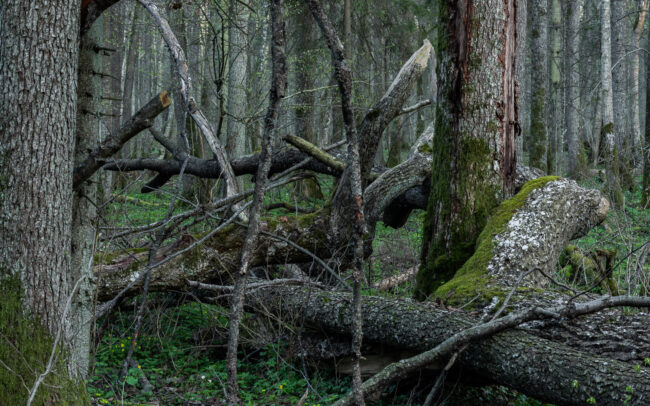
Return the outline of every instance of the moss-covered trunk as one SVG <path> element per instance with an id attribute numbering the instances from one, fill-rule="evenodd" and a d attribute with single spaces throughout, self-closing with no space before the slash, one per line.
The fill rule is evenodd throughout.
<path id="1" fill-rule="evenodd" d="M 512 193 L 515 175 L 516 157 L 515 137 L 517 116 L 514 72 L 515 68 L 515 39 L 516 9 L 515 2 L 510 0 L 460 1 L 438 0 L 439 25 L 435 48 L 438 55 L 438 99 L 433 146 L 433 172 L 429 202 L 424 228 L 424 237 L 421 259 L 422 265 L 417 278 L 416 296 L 423 299 L 450 278 L 474 252 L 476 240 L 490 213 L 504 196 Z"/>

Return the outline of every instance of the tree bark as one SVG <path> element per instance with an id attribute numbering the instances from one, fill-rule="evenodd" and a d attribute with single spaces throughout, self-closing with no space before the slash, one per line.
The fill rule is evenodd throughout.
<path id="1" fill-rule="evenodd" d="M 643 366 L 639 371 L 632 365 L 588 353 L 537 337 L 520 330 L 512 330 L 473 344 L 461 354 L 456 363 L 464 373 L 479 377 L 486 381 L 508 386 L 537 399 L 563 405 L 584 405 L 589 397 L 593 397 L 599 405 L 620 405 L 629 394 L 631 404 L 639 404 L 650 395 L 650 371 Z M 433 304 L 418 304 L 408 300 L 390 299 L 365 296 L 363 300 L 363 313 L 364 335 L 368 341 L 379 342 L 399 348 L 421 352 L 434 347 L 455 333 L 475 325 L 476 320 L 458 311 L 443 310 Z M 349 294 L 307 289 L 299 287 L 275 287 L 251 296 L 251 308 L 263 307 L 274 314 L 292 315 L 307 324 L 329 332 L 349 335 L 351 331 L 352 312 Z M 468 376 L 469 381 L 477 381 Z M 433 367 L 442 368 L 444 364 Z M 633 391 L 626 390 L 629 385 Z"/>
<path id="2" fill-rule="evenodd" d="M 581 151 L 582 153 L 579 120 L 579 113 L 581 108 L 580 91 L 580 72 L 579 68 L 580 54 L 580 23 L 582 14 L 583 0 L 576 0 L 569 3 L 568 10 L 569 15 L 567 27 L 566 72 L 566 77 L 567 95 L 568 93 L 566 120 L 568 147 L 568 170 L 569 176 L 575 179 L 579 178 L 584 168 L 585 162 L 582 160 Z"/>
<path id="3" fill-rule="evenodd" d="M 647 0 L 636 1 L 639 8 L 639 12 L 636 24 L 634 28 L 633 37 L 633 49 L 631 65 L 632 75 L 632 132 L 630 142 L 630 151 L 636 151 L 640 146 L 642 149 L 641 134 L 640 107 L 640 80 L 639 69 L 640 71 L 641 40 L 644 24 L 646 19 L 648 4 Z M 635 156 L 631 156 L 632 161 L 637 163 L 642 162 L 642 156 L 640 160 Z"/>
<path id="4" fill-rule="evenodd" d="M 547 99 L 549 95 L 548 82 L 548 0 L 534 0 L 529 8 L 532 14 L 531 18 L 532 22 L 531 33 L 532 42 L 531 46 L 532 78 L 531 88 L 532 98 L 531 102 L 530 125 L 529 165 L 547 172 L 547 149 L 548 145 L 547 136 Z"/>
<path id="5" fill-rule="evenodd" d="M 560 0 L 550 0 L 551 4 L 550 28 L 551 28 L 550 36 L 551 54 L 550 62 L 551 102 L 549 108 L 548 120 L 549 126 L 548 132 L 547 163 L 547 174 L 561 174 L 562 170 L 561 166 L 562 150 L 561 146 L 563 145 L 561 124 L 562 110 L 562 104 L 564 100 L 564 93 L 560 86 L 561 80 L 562 64 L 562 16 Z"/>
<path id="6" fill-rule="evenodd" d="M 416 297 L 424 298 L 453 276 L 454 272 L 472 255 L 475 242 L 489 215 L 503 197 L 511 195 L 514 189 L 516 158 L 515 136 L 517 116 L 515 86 L 515 46 L 516 6 L 514 1 L 467 1 L 455 2 L 439 0 L 440 18 L 436 50 L 437 58 L 438 93 L 433 146 L 433 174 L 428 208 L 423 230 L 421 266 L 416 285 Z"/>
<path id="7" fill-rule="evenodd" d="M 603 0 L 601 3 L 601 76 L 602 98 L 602 121 L 603 125 L 601 132 L 604 136 L 606 152 L 606 187 L 609 195 L 615 208 L 620 208 L 623 202 L 623 198 L 620 183 L 618 167 L 618 150 L 616 147 L 616 126 L 621 124 L 615 122 L 613 91 L 612 56 L 612 38 L 610 0 Z"/>
<path id="8" fill-rule="evenodd" d="M 77 111 L 77 74 L 79 50 L 79 2 L 63 1 L 54 6 L 47 2 L 4 1 L 0 15 L 3 39 L 0 43 L 0 174 L 0 286 L 3 292 L 1 299 L 3 334 L 10 334 L 9 340 L 4 339 L 0 345 L 0 357 L 25 374 L 24 378 L 31 389 L 27 395 L 19 378 L 3 368 L 0 378 L 4 390 L 2 404 L 42 403 L 58 398 L 64 403 L 87 404 L 89 399 L 82 386 L 74 380 L 81 374 L 69 353 L 61 353 L 56 363 L 50 355 L 53 349 L 68 348 L 73 355 L 84 350 L 73 346 L 84 343 L 70 340 L 76 327 L 71 301 L 76 300 L 77 275 L 71 268 L 72 212 L 73 200 L 72 177 Z M 34 371 L 39 376 L 32 382 Z M 41 326 L 33 325 L 37 319 Z M 19 360 L 15 365 L 11 358 Z M 50 370 L 42 370 L 45 364 Z M 16 347 L 23 358 L 15 352 Z M 15 307 L 21 300 L 23 305 Z"/>

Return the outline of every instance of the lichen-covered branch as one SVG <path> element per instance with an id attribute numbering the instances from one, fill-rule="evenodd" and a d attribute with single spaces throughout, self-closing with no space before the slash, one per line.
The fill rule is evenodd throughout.
<path id="1" fill-rule="evenodd" d="M 575 181 L 553 177 L 544 177 L 526 183 L 518 194 L 501 204 L 492 214 L 478 239 L 474 253 L 460 268 L 450 280 L 425 280 L 426 274 L 419 274 L 420 285 L 434 288 L 427 292 L 453 303 L 463 303 L 479 294 L 483 300 L 490 300 L 492 296 L 503 296 L 502 292 L 512 287 L 523 273 L 535 269 L 542 270 L 528 274 L 524 280 L 527 288 L 544 288 L 550 282 L 544 275 L 552 275 L 561 253 L 568 242 L 585 234 L 593 227 L 603 221 L 610 205 L 599 191 L 579 187 Z"/>

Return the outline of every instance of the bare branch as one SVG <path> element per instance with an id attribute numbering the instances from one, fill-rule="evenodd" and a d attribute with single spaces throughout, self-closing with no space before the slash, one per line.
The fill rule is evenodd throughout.
<path id="1" fill-rule="evenodd" d="M 78 188 L 81 184 L 93 175 L 104 163 L 103 159 L 108 158 L 120 150 L 125 143 L 144 129 L 151 127 L 153 119 L 171 104 L 171 100 L 168 95 L 167 91 L 162 91 L 152 99 L 126 122 L 113 134 L 110 135 L 95 148 L 90 152 L 88 157 L 79 165 L 74 169 L 73 180 L 74 188 Z"/>
<path id="2" fill-rule="evenodd" d="M 160 29 L 170 51 L 172 57 L 176 63 L 178 72 L 180 77 L 180 92 L 183 98 L 188 112 L 199 128 L 209 145 L 224 174 L 224 178 L 228 195 L 232 195 L 237 193 L 238 189 L 234 174 L 226 155 L 225 150 L 216 136 L 214 131 L 210 123 L 198 107 L 192 94 L 192 85 L 188 67 L 184 52 L 167 21 L 161 14 L 157 6 L 151 0 L 137 0 L 141 5 L 147 9 L 154 19 Z"/>

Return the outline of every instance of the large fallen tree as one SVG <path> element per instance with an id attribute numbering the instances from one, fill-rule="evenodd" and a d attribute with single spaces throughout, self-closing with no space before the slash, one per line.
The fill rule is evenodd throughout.
<path id="1" fill-rule="evenodd" d="M 574 182 L 555 178 L 541 178 L 520 186 L 540 174 L 517 165 L 512 147 L 516 131 L 516 100 L 510 68 L 514 60 L 507 50 L 496 71 L 504 70 L 502 93 L 484 93 L 506 101 L 490 100 L 483 105 L 495 107 L 484 115 L 499 122 L 472 122 L 472 127 L 488 129 L 490 140 L 473 139 L 469 131 L 454 139 L 469 117 L 460 117 L 468 99 L 463 99 L 459 80 L 471 72 L 444 66 L 436 124 L 426 130 L 404 163 L 381 173 L 372 173 L 372 161 L 386 126 L 402 112 L 413 87 L 434 53 L 427 41 L 402 68 L 385 95 L 367 113 L 358 128 L 361 181 L 363 186 L 363 210 L 368 227 L 365 255 L 369 255 L 376 223 L 381 220 L 394 227 L 402 226 L 413 208 L 425 208 L 430 188 L 440 196 L 463 180 L 455 198 L 445 202 L 459 213 L 469 212 L 472 217 L 471 233 L 482 233 L 463 242 L 463 257 L 445 268 L 449 273 L 428 283 L 426 272 L 418 276 L 418 285 L 439 303 L 365 297 L 363 317 L 365 339 L 415 351 L 427 350 L 462 330 L 477 324 L 478 316 L 507 301 L 512 309 L 572 302 L 566 291 L 547 291 L 552 272 L 564 245 L 603 220 L 608 204 L 599 193 L 578 187 Z M 537 398 L 563 404 L 583 404 L 592 398 L 600 404 L 617 404 L 626 400 L 638 402 L 649 397 L 648 370 L 615 359 L 640 363 L 649 354 L 645 313 L 630 315 L 612 310 L 569 321 L 555 317 L 526 324 L 522 329 L 506 332 L 471 345 L 459 358 L 459 366 L 488 381 L 510 386 Z M 257 284 L 248 296 L 250 309 L 269 311 L 280 317 L 295 316 L 333 334 L 352 335 L 352 296 L 341 290 L 354 250 L 353 226 L 356 200 L 352 197 L 350 161 L 342 162 L 316 147 L 292 142 L 299 150 L 285 149 L 274 154 L 270 174 L 279 174 L 301 167 L 338 177 L 334 194 L 325 206 L 314 213 L 261 218 L 259 244 L 253 255 L 251 266 L 313 262 L 329 275 L 330 290 L 288 287 L 277 283 Z M 246 225 L 234 221 L 238 213 L 221 216 L 223 221 L 205 235 L 182 234 L 174 243 L 157 251 L 157 256 L 145 266 L 146 253 L 135 251 L 106 256 L 95 269 L 98 301 L 110 304 L 97 312 L 103 315 L 119 299 L 139 293 L 143 275 L 148 275 L 148 291 L 208 289 L 208 284 L 231 285 L 246 234 Z M 235 176 L 256 171 L 260 158 L 254 155 L 236 160 L 202 160 L 177 151 L 158 135 L 156 139 L 172 153 L 173 160 L 125 160 L 106 163 L 104 169 L 128 171 L 149 169 L 158 174 L 147 186 L 151 191 L 183 172 L 215 179 L 231 171 Z M 185 219 L 207 217 L 212 211 L 240 203 L 251 194 L 243 192 L 160 223 L 145 226 L 134 232 L 165 229 L 171 233 Z M 466 152 L 477 152 L 467 167 L 455 168 L 454 156 Z M 522 191 L 493 211 L 500 198 L 521 187 Z M 443 198 L 429 203 L 440 208 L 437 213 L 448 213 Z M 476 216 L 477 198 L 486 197 L 489 201 Z M 432 165 L 444 178 L 431 185 Z M 474 309 L 467 313 L 445 307 L 451 305 Z M 329 260 L 337 260 L 344 266 L 334 270 Z M 455 63 L 468 63 L 468 59 L 456 55 Z M 493 73 L 476 70 L 481 78 Z M 617 323 L 601 323 L 614 317 Z M 506 192 L 497 192 L 502 182 Z M 350 91 L 343 82 L 342 93 Z M 450 46 L 445 52 L 460 51 Z M 513 7 L 512 0 L 502 6 Z M 490 180 L 496 170 L 498 178 Z M 444 254 L 431 258 L 444 259 Z"/>
<path id="2" fill-rule="evenodd" d="M 466 266 L 471 275 L 461 270 L 439 297 L 445 301 L 457 303 L 471 302 L 476 311 L 464 312 L 427 302 L 367 297 L 363 299 L 365 339 L 415 351 L 424 351 L 456 333 L 475 324 L 484 304 L 503 301 L 514 286 L 516 293 L 510 299 L 511 310 L 533 305 L 543 307 L 566 302 L 570 297 L 563 292 L 539 289 L 550 282 L 544 277 L 561 254 L 560 247 L 602 221 L 607 210 L 607 202 L 599 192 L 581 188 L 572 181 L 554 178 L 542 178 L 526 183 L 519 194 L 498 208 L 479 243 L 492 245 L 487 262 L 481 247 Z M 507 332 L 473 345 L 461 355 L 459 365 L 490 381 L 510 386 L 537 398 L 561 404 L 583 404 L 592 396 L 601 404 L 615 404 L 631 394 L 624 389 L 634 387 L 633 399 L 650 396 L 646 368 L 639 367 L 650 354 L 647 313 L 625 315 L 615 309 L 569 321 L 554 319 L 526 324 L 524 329 Z M 246 228 L 235 223 L 204 243 L 152 270 L 150 289 L 159 291 L 191 289 L 188 280 L 228 285 L 231 273 L 237 269 L 236 255 Z M 282 316 L 298 317 L 313 326 L 337 334 L 350 334 L 350 294 L 337 291 L 273 285 L 249 295 L 249 306 Z M 305 245 L 308 238 L 325 238 L 326 215 L 317 213 L 298 217 L 289 216 L 265 227 L 270 231 L 256 253 L 254 262 L 259 265 L 284 264 L 289 257 L 294 263 L 309 259 L 309 255 L 270 234 L 285 238 L 293 236 L 296 243 Z M 139 273 L 135 256 L 113 260 L 114 264 L 96 266 L 100 300 L 108 300 L 129 282 L 137 280 Z M 525 241 L 545 238 L 545 243 L 533 245 L 513 256 L 504 254 L 514 247 L 506 242 L 514 234 Z M 543 257 L 542 267 L 531 274 L 521 267 L 528 258 Z M 193 237 L 186 236 L 171 247 L 171 252 L 191 245 Z M 325 256 L 332 254 L 313 244 L 314 253 Z M 526 285 L 516 288 L 523 278 L 514 278 L 514 272 L 525 276 Z M 526 225 L 543 222 L 544 226 L 531 227 Z M 127 294 L 137 294 L 137 284 Z M 539 210 L 541 205 L 555 210 Z M 463 287 L 463 283 L 470 283 L 472 288 Z"/>

